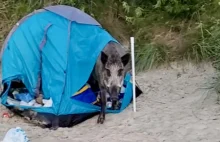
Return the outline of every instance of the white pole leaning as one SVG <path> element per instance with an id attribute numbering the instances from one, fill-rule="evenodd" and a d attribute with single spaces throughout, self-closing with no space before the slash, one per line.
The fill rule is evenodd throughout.
<path id="1" fill-rule="evenodd" d="M 136 112 L 136 91 L 135 76 L 135 64 L 134 49 L 134 37 L 130 37 L 131 48 L 132 62 L 132 80 L 133 90 L 132 88 L 133 92 L 133 111 Z"/>

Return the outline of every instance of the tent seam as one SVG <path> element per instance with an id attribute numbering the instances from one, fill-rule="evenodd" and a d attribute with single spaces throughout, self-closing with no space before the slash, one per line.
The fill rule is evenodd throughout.
<path id="1" fill-rule="evenodd" d="M 60 100 L 58 109 L 57 114 L 58 116 L 59 114 L 60 108 L 62 101 L 62 97 L 65 93 L 66 84 L 67 78 L 68 63 L 69 55 L 70 42 L 71 34 L 71 29 L 72 21 L 69 21 L 68 28 L 68 37 L 67 41 L 68 39 L 67 43 L 68 41 L 67 48 L 67 54 L 66 69 L 64 70 L 65 78 L 64 85 L 63 86 L 63 90 L 61 95 L 61 99 Z"/>

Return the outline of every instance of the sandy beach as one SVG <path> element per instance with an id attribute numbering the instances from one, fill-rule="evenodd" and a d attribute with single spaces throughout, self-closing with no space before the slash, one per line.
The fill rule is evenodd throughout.
<path id="1" fill-rule="evenodd" d="M 53 131 L 35 126 L 16 116 L 7 120 L 0 117 L 0 141 L 2 140 L 7 131 L 11 128 L 18 126 L 25 130 L 29 139 L 33 142 L 104 142 L 220 142 L 220 106 L 217 102 L 217 95 L 214 89 L 210 86 L 215 81 L 216 73 L 214 68 L 208 63 L 197 66 L 193 66 L 192 64 L 178 64 L 174 63 L 169 67 L 162 67 L 143 73 L 137 74 L 137 81 L 144 93 L 139 97 L 137 99 L 137 111 L 135 114 L 132 110 L 132 104 L 122 112 L 118 114 L 107 114 L 105 123 L 102 125 L 96 123 L 98 117 L 96 116 L 78 125 L 71 128 L 60 128 L 55 131 Z M 2 105 L 0 108 L 0 114 L 7 111 Z"/>

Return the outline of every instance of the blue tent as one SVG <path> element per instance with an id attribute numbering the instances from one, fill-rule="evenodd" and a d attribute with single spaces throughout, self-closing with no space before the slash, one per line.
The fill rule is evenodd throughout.
<path id="1" fill-rule="evenodd" d="M 2 50 L 2 83 L 7 86 L 1 96 L 1 103 L 6 106 L 15 106 L 24 109 L 31 109 L 40 113 L 49 113 L 58 115 L 78 114 L 100 112 L 100 107 L 95 105 L 71 99 L 72 94 L 76 93 L 79 89 L 85 85 L 89 78 L 99 55 L 101 51 L 109 41 L 117 41 L 94 19 L 85 13 L 73 7 L 61 5 L 50 6 L 43 9 L 37 10 L 21 19 L 12 29 L 4 42 Z M 24 84 L 30 94 L 33 95 L 37 88 L 39 74 L 41 75 L 43 95 L 45 99 L 52 99 L 53 103 L 51 107 L 34 107 L 11 104 L 7 103 L 8 97 L 8 91 L 13 80 L 21 80 Z M 125 93 L 120 110 L 108 110 L 106 111 L 115 113 L 120 112 L 128 106 L 132 99 L 132 85 L 130 81 L 130 74 L 127 74 L 125 81 L 126 86 Z"/>

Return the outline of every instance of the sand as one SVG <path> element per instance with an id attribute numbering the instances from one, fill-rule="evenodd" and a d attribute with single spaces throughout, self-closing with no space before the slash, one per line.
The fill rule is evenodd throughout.
<path id="1" fill-rule="evenodd" d="M 15 116 L 7 121 L 0 118 L 0 140 L 2 140 L 8 129 L 19 126 L 25 130 L 31 142 L 102 142 L 220 142 L 220 106 L 217 102 L 217 95 L 214 89 L 210 87 L 215 80 L 216 73 L 210 64 L 206 63 L 199 66 L 194 66 L 190 64 L 180 65 L 173 63 L 170 68 L 160 67 L 162 68 L 152 70 L 145 73 L 141 73 L 137 75 L 137 80 L 144 93 L 137 100 L 137 113 L 132 112 L 132 105 L 131 105 L 119 114 L 107 114 L 105 123 L 102 125 L 96 123 L 98 117 L 96 116 L 78 125 L 71 128 L 60 128 L 56 131 L 52 131 L 31 125 L 20 118 Z M 1 105 L 0 110 L 1 115 L 5 109 Z"/>

